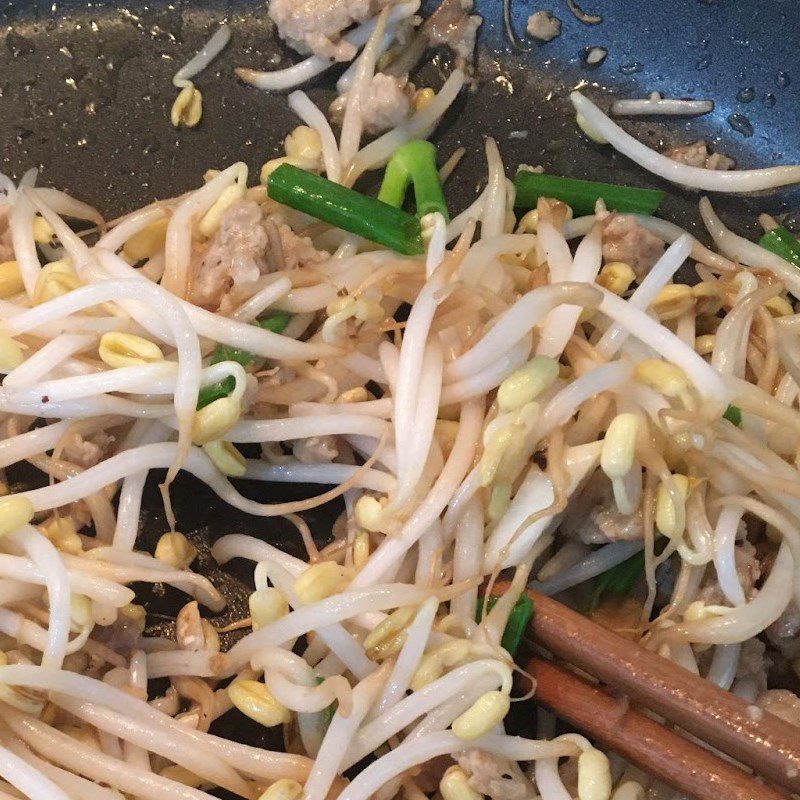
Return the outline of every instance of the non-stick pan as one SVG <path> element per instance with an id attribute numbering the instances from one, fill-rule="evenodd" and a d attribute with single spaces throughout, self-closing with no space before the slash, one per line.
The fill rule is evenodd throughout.
<path id="1" fill-rule="evenodd" d="M 198 185 L 205 170 L 245 159 L 253 171 L 278 152 L 283 138 L 297 123 L 283 95 L 262 93 L 237 81 L 231 70 L 240 65 L 266 69 L 289 64 L 290 54 L 275 37 L 264 3 L 247 0 L 112 2 L 102 0 L 7 0 L 0 7 L 0 171 L 16 178 L 31 166 L 40 168 L 40 182 L 61 188 L 99 207 L 109 218 L 159 197 L 174 195 Z M 580 23 L 563 0 L 515 0 L 511 19 L 526 49 L 513 45 L 504 27 L 501 0 L 476 0 L 476 10 L 483 15 L 473 91 L 465 92 L 434 136 L 446 155 L 463 145 L 468 153 L 447 188 L 455 210 L 466 205 L 476 195 L 485 174 L 482 140 L 486 134 L 496 137 L 510 171 L 520 163 L 541 164 L 551 173 L 668 189 L 661 214 L 697 233 L 697 195 L 656 181 L 608 148 L 595 146 L 577 131 L 566 94 L 578 86 L 606 105 L 612 97 L 643 97 L 656 90 L 669 97 L 712 98 L 715 112 L 696 120 L 649 120 L 624 123 L 637 137 L 658 148 L 703 138 L 745 167 L 800 161 L 800 68 L 797 64 L 800 6 L 795 0 L 584 0 L 584 11 L 603 16 L 599 24 Z M 231 532 L 252 533 L 299 554 L 299 540 L 293 528 L 282 520 L 255 519 L 227 507 L 196 481 L 180 477 L 172 491 L 179 527 L 199 544 Z M 204 117 L 198 129 L 175 131 L 167 116 L 175 95 L 170 76 L 199 48 L 222 20 L 230 24 L 234 37 L 223 55 L 196 80 L 204 98 Z M 751 229 L 757 212 L 788 213 L 800 208 L 800 192 L 783 190 L 769 196 L 719 199 L 717 206 L 727 222 L 744 233 Z M 201 547 L 201 567 L 231 598 L 228 619 L 242 616 L 248 575 L 219 570 Z M 548 8 L 563 22 L 561 36 L 545 45 L 524 38 L 525 19 L 537 9 Z M 150 484 L 141 527 L 141 546 L 149 548 L 166 528 L 154 479 Z M 182 602 L 177 592 L 150 597 L 151 623 L 167 625 Z M 334 97 L 331 73 L 310 85 L 309 95 L 323 107 Z M 306 515 L 315 535 L 325 538 L 336 510 L 324 509 Z M 308 496 L 320 487 L 269 487 L 270 501 Z M 424 67 L 417 83 L 436 86 L 447 66 L 446 59 Z M 595 69 L 585 65 L 586 51 L 594 46 L 606 48 L 609 55 Z"/>

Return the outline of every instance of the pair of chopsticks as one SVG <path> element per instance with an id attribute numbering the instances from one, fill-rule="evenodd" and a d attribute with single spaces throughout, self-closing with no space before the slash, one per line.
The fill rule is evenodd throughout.
<path id="1" fill-rule="evenodd" d="M 546 660 L 535 657 L 524 667 L 537 681 L 535 700 L 635 765 L 696 800 L 786 800 L 789 792 L 800 793 L 800 729 L 771 714 L 762 712 L 728 692 L 603 627 L 543 595 L 528 590 L 535 609 L 529 632 L 533 641 L 567 663 L 586 672 L 608 687 L 609 692 Z M 762 783 L 748 772 L 644 714 L 628 708 L 627 700 L 656 714 L 750 769 L 769 783 Z M 502 595 L 509 584 L 497 584 L 492 592 Z"/>

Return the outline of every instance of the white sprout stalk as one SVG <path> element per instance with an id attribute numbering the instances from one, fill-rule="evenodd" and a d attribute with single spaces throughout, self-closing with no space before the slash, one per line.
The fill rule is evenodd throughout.
<path id="1" fill-rule="evenodd" d="M 560 306 L 548 314 L 541 332 L 537 349 L 537 354 L 556 358 L 559 357 L 574 331 L 582 310 L 579 306 Z M 568 275 L 564 278 L 573 281 L 593 283 L 600 269 L 602 260 L 601 231 L 599 226 L 594 226 L 592 230 L 581 242 L 578 247 Z"/>
<path id="2" fill-rule="evenodd" d="M 633 293 L 628 301 L 631 306 L 643 310 L 647 309 L 661 290 L 672 278 L 675 273 L 685 261 L 691 250 L 691 237 L 686 233 L 678 239 L 666 250 Z M 628 338 L 628 333 L 622 324 L 616 323 L 608 327 L 598 342 L 596 348 L 600 354 L 607 358 L 613 358 Z"/>
<path id="3" fill-rule="evenodd" d="M 193 192 L 179 203 L 171 216 L 167 230 L 165 246 L 165 269 L 160 285 L 179 298 L 185 299 L 187 294 L 192 243 L 192 233 L 194 221 L 201 218 L 214 204 L 226 189 L 238 181 L 246 180 L 247 168 L 245 164 L 238 162 L 222 171 L 201 188 Z"/>
<path id="4" fill-rule="evenodd" d="M 480 504 L 473 500 L 467 506 L 456 527 L 453 551 L 453 582 L 459 582 L 481 576 L 484 558 L 484 536 L 483 513 Z M 467 619 L 473 619 L 478 595 L 478 588 L 476 587 L 465 591 L 450 603 L 451 614 Z"/>
<path id="5" fill-rule="evenodd" d="M 97 257 L 104 270 L 112 277 L 127 282 L 135 282 L 142 292 L 154 290 L 178 305 L 186 315 L 197 335 L 233 347 L 237 347 L 264 358 L 295 360 L 304 360 L 328 357 L 338 354 L 338 349 L 322 344 L 298 341 L 262 328 L 216 314 L 176 298 L 170 293 L 153 284 L 115 254 L 108 251 L 97 251 Z M 154 329 L 152 334 L 172 344 L 176 344 L 170 337 L 169 326 L 162 329 Z M 145 304 L 142 308 L 146 328 L 153 329 L 153 323 L 151 311 Z M 335 288 L 326 285 L 325 289 L 331 293 L 331 298 L 335 296 Z M 281 302 L 280 307 L 292 311 Z M 136 319 L 141 325 L 143 319 Z M 150 290 L 140 289 L 144 286 Z"/>
<path id="6" fill-rule="evenodd" d="M 577 112 L 586 120 L 589 125 L 618 151 L 652 173 L 680 185 L 701 190 L 738 193 L 764 190 L 800 182 L 800 165 L 783 166 L 749 170 L 718 171 L 689 166 L 675 161 L 652 150 L 629 135 L 608 117 L 593 103 L 578 92 L 571 92 L 570 99 Z"/>
<path id="7" fill-rule="evenodd" d="M 242 443 L 284 441 L 315 436 L 359 434 L 379 439 L 385 434 L 387 427 L 385 422 L 374 417 L 351 414 L 326 414 L 315 417 L 305 417 L 265 420 L 242 420 L 234 425 L 227 437 L 231 441 Z"/>
<path id="8" fill-rule="evenodd" d="M 719 250 L 732 259 L 747 266 L 771 270 L 783 283 L 796 298 L 800 298 L 800 271 L 779 256 L 727 229 L 714 211 L 707 197 L 700 200 L 699 206 L 702 219 Z"/>
<path id="9" fill-rule="evenodd" d="M 216 561 L 222 565 L 235 558 L 242 558 L 257 562 L 269 561 L 277 563 L 286 571 L 296 577 L 303 573 L 309 566 L 303 561 L 298 559 L 259 539 L 241 534 L 231 534 L 220 538 L 213 545 L 211 552 Z"/>
<path id="10" fill-rule="evenodd" d="M 417 387 L 417 396 L 414 409 L 413 436 L 406 441 L 396 436 L 396 442 L 408 442 L 398 449 L 398 467 L 396 492 L 392 499 L 392 505 L 402 506 L 408 501 L 421 478 L 433 441 L 435 425 L 438 414 L 442 383 L 443 353 L 435 337 L 428 342 L 423 359 L 420 376 L 416 379 Z"/>
<path id="11" fill-rule="evenodd" d="M 465 741 L 448 730 L 426 735 L 402 744 L 361 772 L 339 796 L 339 800 L 367 800 L 376 791 L 397 775 L 412 767 L 443 755 L 453 754 L 465 749 Z M 555 758 L 578 754 L 578 747 L 571 742 L 557 741 L 539 741 L 498 734 L 489 734 L 469 742 L 469 747 L 479 749 L 517 761 L 531 761 L 548 757 Z"/>
<path id="12" fill-rule="evenodd" d="M 453 446 L 446 462 L 431 490 L 404 525 L 398 535 L 386 538 L 370 557 L 351 583 L 351 588 L 371 585 L 380 580 L 382 576 L 398 566 L 406 554 L 425 531 L 441 514 L 471 467 L 483 423 L 483 403 L 473 402 L 462 405 L 459 429 Z"/>
<path id="13" fill-rule="evenodd" d="M 246 796 L 249 790 L 245 781 L 219 759 L 209 758 L 208 754 L 187 748 L 185 742 L 161 735 L 147 724 L 96 704 L 89 702 L 73 699 L 66 695 L 55 693 L 54 702 L 65 710 L 98 729 L 124 738 L 126 742 L 133 743 L 147 751 L 160 755 L 182 766 L 200 776 L 230 791 Z"/>
<path id="14" fill-rule="evenodd" d="M 372 717 L 377 717 L 383 712 L 395 706 L 406 694 L 415 671 L 424 652 L 429 639 L 439 605 L 437 598 L 429 598 L 420 608 L 412 622 L 408 627 L 406 640 L 398 656 L 393 669 L 375 705 Z"/>
<path id="15" fill-rule="evenodd" d="M 118 501 L 117 517 L 112 546 L 125 551 L 132 551 L 135 545 L 139 527 L 142 496 L 148 474 L 148 470 L 141 470 L 124 478 Z M 163 439 L 164 428 L 155 421 L 139 420 L 134 425 L 129 439 L 126 443 L 128 447 L 155 443 Z"/>
<path id="16" fill-rule="evenodd" d="M 545 286 L 531 291 L 524 295 L 498 317 L 493 327 L 471 348 L 445 367 L 445 379 L 449 382 L 469 377 L 490 366 L 508 350 L 509 346 L 517 342 L 528 333 L 551 311 L 559 305 L 566 304 L 584 307 L 595 307 L 600 299 L 597 288 L 586 284 L 565 282 Z"/>
<path id="17" fill-rule="evenodd" d="M 245 322 L 252 322 L 257 318 L 262 315 L 264 311 L 287 295 L 291 290 L 291 280 L 286 277 L 281 277 L 266 286 L 251 297 L 233 313 L 232 318 Z"/>
<path id="18" fill-rule="evenodd" d="M 659 632 L 659 638 L 663 641 L 679 640 L 721 645 L 741 642 L 756 636 L 777 619 L 786 608 L 792 598 L 795 566 L 789 546 L 784 541 L 779 549 L 774 565 L 765 583 L 753 600 L 723 615 L 690 622 L 685 622 Z"/>
<path id="19" fill-rule="evenodd" d="M 166 215 L 166 211 L 161 205 L 151 205 L 140 209 L 127 217 L 113 228 L 98 239 L 95 247 L 113 252 L 117 252 L 130 238 L 153 223 L 163 219 Z"/>
<path id="20" fill-rule="evenodd" d="M 745 602 L 745 595 L 737 572 L 735 558 L 735 544 L 737 532 L 744 513 L 742 509 L 730 506 L 721 509 L 714 534 L 714 564 L 720 588 L 730 603 L 735 606 L 742 606 Z"/>
<path id="21" fill-rule="evenodd" d="M 381 48 L 390 7 L 386 6 L 379 14 L 375 27 L 361 54 L 355 62 L 352 85 L 348 93 L 339 143 L 340 159 L 345 168 L 349 167 L 359 148 L 363 131 L 363 115 L 362 110 L 367 104 L 371 82 L 375 74 L 376 65 L 381 53 Z"/>
<path id="22" fill-rule="evenodd" d="M 386 662 L 378 669 L 361 681 L 353 688 L 351 707 L 346 717 L 339 708 L 331 721 L 309 777 L 304 786 L 304 796 L 309 800 L 325 800 L 341 767 L 346 752 L 362 721 L 379 695 L 386 681 L 390 662 Z"/>
<path id="23" fill-rule="evenodd" d="M 492 265 L 498 256 L 509 253 L 524 254 L 536 244 L 538 238 L 532 234 L 502 234 L 497 236 L 489 238 L 484 237 L 470 248 L 464 257 L 459 269 L 459 276 L 466 284 L 476 286 L 482 284 L 485 273 L 492 269 Z"/>
<path id="24" fill-rule="evenodd" d="M 712 100 L 691 100 L 651 98 L 647 99 L 632 99 L 618 100 L 613 103 L 610 110 L 611 116 L 638 116 L 647 115 L 670 116 L 698 116 L 713 112 L 714 104 Z"/>
<path id="25" fill-rule="evenodd" d="M 629 333 L 650 347 L 666 360 L 675 364 L 681 368 L 692 382 L 698 392 L 722 411 L 727 406 L 729 393 L 720 375 L 696 353 L 686 345 L 673 333 L 645 313 L 603 288 L 603 297 L 599 310 L 614 321 L 624 326 Z"/>
<path id="26" fill-rule="evenodd" d="M 321 74 L 338 63 L 334 60 L 318 56 L 312 56 L 286 69 L 273 71 L 259 71 L 241 67 L 235 70 L 238 77 L 256 88 L 268 91 L 281 91 L 294 88 Z M 363 47 L 374 31 L 378 18 L 376 16 L 343 34 L 342 40 L 357 48 Z M 394 25 L 416 13 L 419 8 L 418 0 L 412 2 L 400 3 L 394 6 L 387 20 L 387 25 Z"/>
<path id="27" fill-rule="evenodd" d="M 219 55 L 229 42 L 231 35 L 230 28 L 226 25 L 221 25 L 218 29 L 197 53 L 182 67 L 176 72 L 172 80 L 173 84 L 176 88 L 183 88 L 190 83 L 190 79 L 208 67 L 211 62 Z"/>
<path id="28" fill-rule="evenodd" d="M 373 469 L 365 471 L 354 465 L 334 463 L 328 464 L 308 464 L 292 463 L 272 465 L 261 460 L 248 459 L 246 463 L 247 472 L 245 478 L 268 482 L 309 484 L 338 485 L 352 479 L 354 480 L 353 487 L 365 489 L 387 495 L 395 490 L 396 480 L 388 473 Z"/>
<path id="29" fill-rule="evenodd" d="M 325 115 L 308 97 L 304 91 L 294 91 L 288 97 L 289 106 L 302 120 L 305 124 L 317 131 L 321 139 L 323 159 L 327 178 L 336 183 L 341 182 L 342 168 L 342 161 L 333 131 Z"/>
<path id="30" fill-rule="evenodd" d="M 7 467 L 17 462 L 22 461 L 32 456 L 41 454 L 54 448 L 68 430 L 71 424 L 67 419 L 39 428 L 35 428 L 26 432 L 0 441 L 0 469 Z"/>
<path id="31" fill-rule="evenodd" d="M 387 584 L 365 589 L 349 590 L 293 611 L 280 619 L 244 637 L 228 653 L 232 670 L 237 670 L 246 664 L 260 648 L 267 646 L 278 646 L 296 639 L 312 630 L 316 630 L 369 611 L 381 611 L 402 606 L 420 604 L 436 593 L 423 587 L 403 584 Z"/>
<path id="32" fill-rule="evenodd" d="M 69 575 L 58 551 L 52 543 L 32 526 L 28 525 L 23 528 L 8 535 L 6 539 L 25 553 L 41 572 L 45 579 L 49 611 L 47 642 L 42 657 L 42 666 L 61 669 L 67 651 L 70 631 L 71 599 Z"/>
<path id="33" fill-rule="evenodd" d="M 177 301 L 147 282 L 141 283 L 130 281 L 107 281 L 98 284 L 81 287 L 20 314 L 6 323 L 7 331 L 13 335 L 29 331 L 44 321 L 65 316 L 88 307 L 128 296 L 146 300 L 170 331 L 178 353 L 178 362 L 181 378 L 175 389 L 174 400 L 175 413 L 180 423 L 179 438 L 180 451 L 184 451 L 189 444 L 200 383 L 201 359 L 198 336 Z"/>
<path id="34" fill-rule="evenodd" d="M 720 645 L 715 648 L 713 658 L 706 675 L 706 679 L 726 691 L 730 690 L 737 673 L 741 649 L 741 645 L 737 643 L 728 645 Z"/>
<path id="35" fill-rule="evenodd" d="M 32 748 L 45 758 L 95 781 L 109 785 L 129 794 L 148 800 L 213 800 L 212 795 L 138 768 L 103 753 L 37 720 L 8 708 L 4 718 L 12 730 Z"/>
<path id="36" fill-rule="evenodd" d="M 300 756 L 295 756 L 240 744 L 208 734 L 204 734 L 184 725 L 127 692 L 87 676 L 65 671 L 48 670 L 30 665 L 13 665 L 0 668 L 0 684 L 23 686 L 61 693 L 108 708 L 127 717 L 146 722 L 167 737 L 185 742 L 186 747 L 195 748 L 217 763 L 228 762 L 233 768 L 250 775 L 273 781 L 285 777 L 303 781 L 308 774 L 309 760 Z"/>
<path id="37" fill-rule="evenodd" d="M 483 214 L 481 220 L 481 239 L 489 238 L 501 235 L 504 229 L 506 209 L 506 176 L 501 156 L 494 138 L 486 137 L 485 146 L 488 169 L 488 175 Z"/>
<path id="38" fill-rule="evenodd" d="M 453 71 L 432 102 L 424 108 L 416 112 L 404 123 L 376 139 L 358 152 L 344 178 L 344 184 L 351 186 L 366 171 L 384 166 L 395 150 L 412 139 L 427 138 L 455 100 L 466 80 L 464 72 L 458 69 Z"/>
<path id="39" fill-rule="evenodd" d="M 7 374 L 3 382 L 4 388 L 9 389 L 26 387 L 46 376 L 55 369 L 64 361 L 96 344 L 97 338 L 93 335 L 65 334 L 48 342 L 28 358 L 19 366 Z"/>
<path id="40" fill-rule="evenodd" d="M 538 591 L 547 595 L 554 595 L 580 584 L 604 572 L 629 558 L 642 549 L 642 542 L 611 542 L 594 551 L 581 561 L 546 582 L 535 582 L 530 585 Z"/>
<path id="41" fill-rule="evenodd" d="M 345 764 L 351 766 L 375 750 L 383 743 L 426 714 L 452 697 L 469 690 L 478 680 L 482 680 L 488 673 L 493 679 L 493 688 L 508 692 L 512 685 L 512 675 L 508 665 L 496 659 L 481 659 L 456 668 L 444 676 L 415 691 L 410 695 L 403 698 L 383 714 L 363 726 L 352 746 Z"/>
<path id="42" fill-rule="evenodd" d="M 49 778 L 30 765 L 24 760 L 4 747 L 0 747 L 0 775 L 25 796 L 31 800 L 71 800 L 70 796 Z"/>
<path id="43" fill-rule="evenodd" d="M 33 237 L 34 208 L 25 191 L 19 191 L 16 196 L 10 216 L 10 230 L 12 247 L 27 295 L 32 298 L 41 270 L 41 264 L 38 257 L 36 243 Z M 34 185 L 37 174 L 36 170 L 30 170 L 23 175 L 20 184 L 20 190 Z"/>

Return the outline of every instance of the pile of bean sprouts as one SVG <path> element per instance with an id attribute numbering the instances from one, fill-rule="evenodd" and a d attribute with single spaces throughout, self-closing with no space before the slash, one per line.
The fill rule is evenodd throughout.
<path id="1" fill-rule="evenodd" d="M 217 787 L 243 798 L 423 798 L 439 789 L 444 800 L 480 799 L 467 757 L 479 751 L 542 800 L 570 798 L 559 758 L 575 767 L 579 800 L 640 797 L 640 785 L 580 735 L 557 736 L 542 713 L 539 740 L 512 735 L 503 727 L 518 667 L 500 642 L 513 607 L 529 582 L 552 594 L 568 591 L 644 550 L 646 592 L 634 636 L 662 655 L 730 689 L 743 643 L 762 632 L 800 597 L 800 318 L 791 305 L 800 294 L 800 276 L 788 263 L 726 229 L 705 197 L 699 207 L 716 252 L 663 219 L 635 218 L 669 247 L 638 284 L 618 264 L 602 265 L 604 210 L 576 219 L 563 204 L 541 199 L 535 219 L 515 223 L 513 190 L 496 143 L 486 139 L 487 183 L 477 201 L 447 222 L 439 213 L 425 218 L 426 254 L 407 258 L 282 210 L 332 256 L 312 269 L 279 269 L 263 276 L 227 315 L 189 303 L 190 263 L 227 204 L 245 198 L 277 210 L 239 162 L 215 174 L 204 185 L 107 223 L 98 211 L 26 174 L 18 185 L 1 178 L 14 261 L 2 265 L 0 451 L 4 495 L 0 501 L 0 797 L 39 800 L 208 799 Z M 225 598 L 191 563 L 196 553 L 170 510 L 170 485 L 179 470 L 195 476 L 231 506 L 255 517 L 287 516 L 297 524 L 309 554 L 302 561 L 253 536 L 224 535 L 211 551 L 221 565 L 237 558 L 252 561 L 255 580 L 243 636 L 226 652 L 207 617 L 223 610 Z M 400 127 L 362 147 L 357 103 L 348 104 L 340 141 L 303 91 L 290 95 L 291 108 L 320 136 L 326 176 L 351 186 L 363 172 L 381 167 L 402 142 L 429 135 L 464 84 L 456 70 L 428 106 Z M 705 190 L 751 191 L 798 180 L 799 167 L 717 173 L 675 164 L 635 142 L 585 97 L 572 97 L 585 122 L 614 147 L 657 174 Z M 644 538 L 577 549 L 559 533 L 589 479 L 604 481 L 620 514 L 641 516 Z M 172 638 L 149 635 L 131 583 L 168 584 L 186 595 Z M 168 469 L 162 490 L 171 525 L 153 554 L 137 549 L 140 507 L 148 472 Z M 758 527 L 741 521 L 767 524 L 775 559 L 757 592 L 745 591 L 736 568 L 736 543 Z M 239 712 L 265 727 L 284 726 L 286 752 L 257 748 L 211 733 L 215 719 Z M 319 485 L 321 494 L 296 502 L 260 503 L 242 494 L 236 478 Z M 324 547 L 314 542 L 298 513 L 340 497 L 345 507 Z M 98 463 L 83 467 L 63 455 L 70 441 L 113 437 Z M 482 585 L 509 569 L 510 590 L 476 623 Z M 670 595 L 655 618 L 656 569 L 667 561 L 680 565 Z M 378 51 L 371 39 L 351 76 L 353 93 L 373 74 Z M 230 376 L 233 392 L 198 411 L 198 391 Z M 252 383 L 278 375 L 268 413 L 251 401 Z M 209 363 L 217 343 L 249 351 L 254 361 Z M 251 323 L 275 309 L 293 315 L 280 335 Z M 15 467 L 26 462 L 44 476 L 39 488 L 18 490 Z M 162 241 L 142 262 L 131 258 L 129 245 L 162 230 Z M 715 575 L 725 601 L 707 606 L 697 598 L 703 579 Z M 332 457 L 300 460 L 292 451 L 328 443 Z M 238 447 L 261 444 L 265 458 L 245 457 Z M 695 274 L 694 286 L 675 280 L 680 268 Z M 532 687 L 519 673 L 515 701 Z M 723 416 L 732 405 L 741 413 L 740 425 Z"/>

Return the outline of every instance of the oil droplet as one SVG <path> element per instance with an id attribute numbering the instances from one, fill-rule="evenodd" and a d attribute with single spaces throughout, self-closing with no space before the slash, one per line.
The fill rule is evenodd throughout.
<path id="1" fill-rule="evenodd" d="M 754 131 L 752 125 L 747 117 L 739 113 L 733 113 L 727 117 L 728 124 L 736 131 L 745 137 L 748 138 L 752 136 Z"/>
<path id="2" fill-rule="evenodd" d="M 746 87 L 741 89 L 740 89 L 736 96 L 737 100 L 742 103 L 750 103 L 755 97 L 755 89 L 752 87 Z"/>
<path id="3" fill-rule="evenodd" d="M 786 71 L 782 71 L 777 74 L 776 79 L 776 83 L 779 88 L 785 88 L 789 86 L 791 82 L 790 76 Z"/>
<path id="4" fill-rule="evenodd" d="M 634 74 L 640 72 L 643 68 L 643 64 L 633 61 L 635 62 L 628 62 L 620 66 L 620 72 L 625 75 L 629 75 Z"/>
<path id="5" fill-rule="evenodd" d="M 763 104 L 768 108 L 774 107 L 776 103 L 776 99 L 774 93 L 766 93 L 763 98 Z"/>

